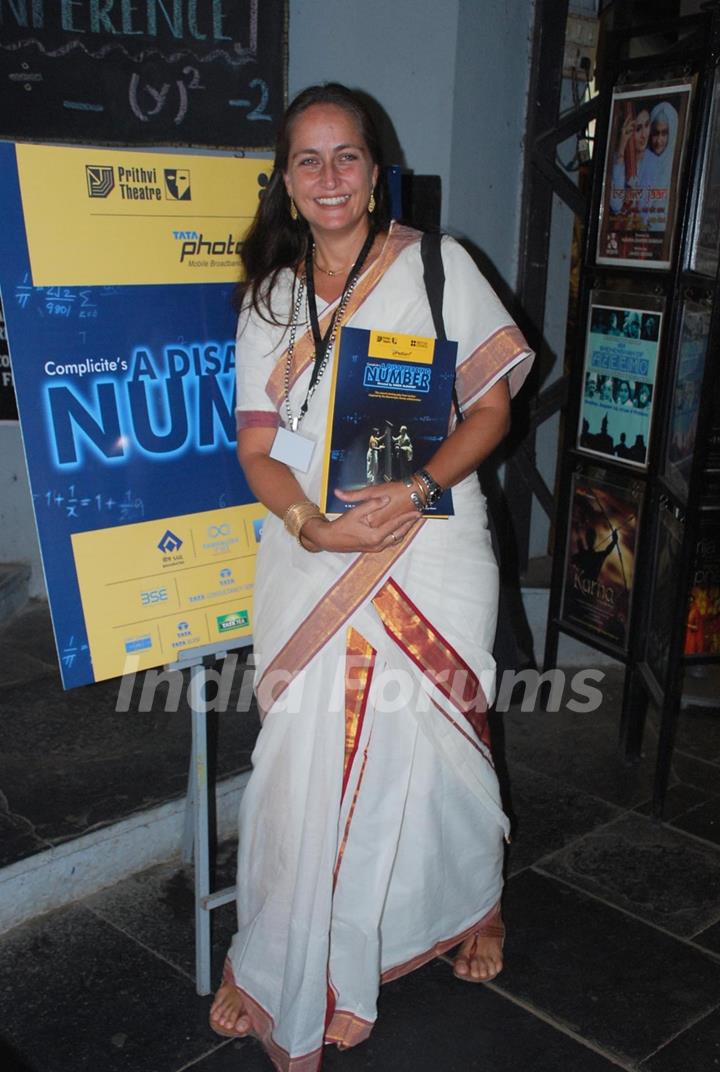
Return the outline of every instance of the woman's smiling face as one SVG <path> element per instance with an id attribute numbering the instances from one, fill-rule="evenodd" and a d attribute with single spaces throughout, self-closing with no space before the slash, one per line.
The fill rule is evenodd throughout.
<path id="1" fill-rule="evenodd" d="M 637 152 L 644 152 L 647 146 L 650 132 L 650 115 L 647 109 L 642 109 L 638 114 L 635 120 L 634 133 L 634 144 Z"/>
<path id="2" fill-rule="evenodd" d="M 292 126 L 287 170 L 284 174 L 285 187 L 316 238 L 324 233 L 349 233 L 366 225 L 369 199 L 378 177 L 378 168 L 373 162 L 357 122 L 351 113 L 334 104 L 314 104 L 298 116 Z"/>

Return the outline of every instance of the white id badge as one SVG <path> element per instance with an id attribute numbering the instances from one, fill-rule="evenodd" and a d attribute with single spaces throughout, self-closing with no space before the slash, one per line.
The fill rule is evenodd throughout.
<path id="1" fill-rule="evenodd" d="M 309 469 L 316 444 L 316 441 L 283 427 L 278 427 L 269 456 L 274 459 L 279 461 L 300 472 L 305 473 Z"/>

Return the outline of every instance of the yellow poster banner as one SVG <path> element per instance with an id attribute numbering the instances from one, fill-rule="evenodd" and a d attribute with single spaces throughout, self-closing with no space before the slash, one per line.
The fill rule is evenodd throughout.
<path id="1" fill-rule="evenodd" d="M 78 147 L 17 144 L 16 153 L 32 276 L 34 287 L 236 282 L 240 276 L 239 253 L 241 241 L 255 214 L 259 196 L 273 168 L 271 159 L 237 158 L 229 155 L 126 151 Z"/>
<path id="2" fill-rule="evenodd" d="M 267 510 L 259 503 L 73 534 L 71 540 L 91 654 L 95 681 L 122 675 L 131 666 L 136 671 L 176 661 L 181 651 L 209 645 L 232 646 L 227 642 L 251 636 L 253 622 L 252 595 L 256 552 Z"/>

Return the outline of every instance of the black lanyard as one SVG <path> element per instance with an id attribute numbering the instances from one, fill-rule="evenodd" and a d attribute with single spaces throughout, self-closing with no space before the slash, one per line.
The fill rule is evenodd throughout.
<path id="1" fill-rule="evenodd" d="M 313 247 L 308 245 L 305 261 L 305 269 L 308 309 L 315 348 L 315 360 L 306 398 L 302 408 L 302 414 L 306 411 L 309 398 L 317 383 L 323 360 L 345 297 L 352 282 L 360 273 L 374 240 L 375 234 L 371 228 L 359 254 L 347 277 L 335 311 L 323 336 L 321 334 L 317 309 L 313 273 Z"/>

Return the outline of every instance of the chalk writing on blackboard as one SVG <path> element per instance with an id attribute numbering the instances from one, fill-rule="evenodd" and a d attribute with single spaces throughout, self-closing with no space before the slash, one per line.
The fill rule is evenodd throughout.
<path id="1" fill-rule="evenodd" d="M 184 144 L 239 148 L 266 148 L 272 144 L 285 103 L 287 0 L 183 0 L 0 0 L 0 136 L 21 139 L 77 141 L 111 144 Z"/>

